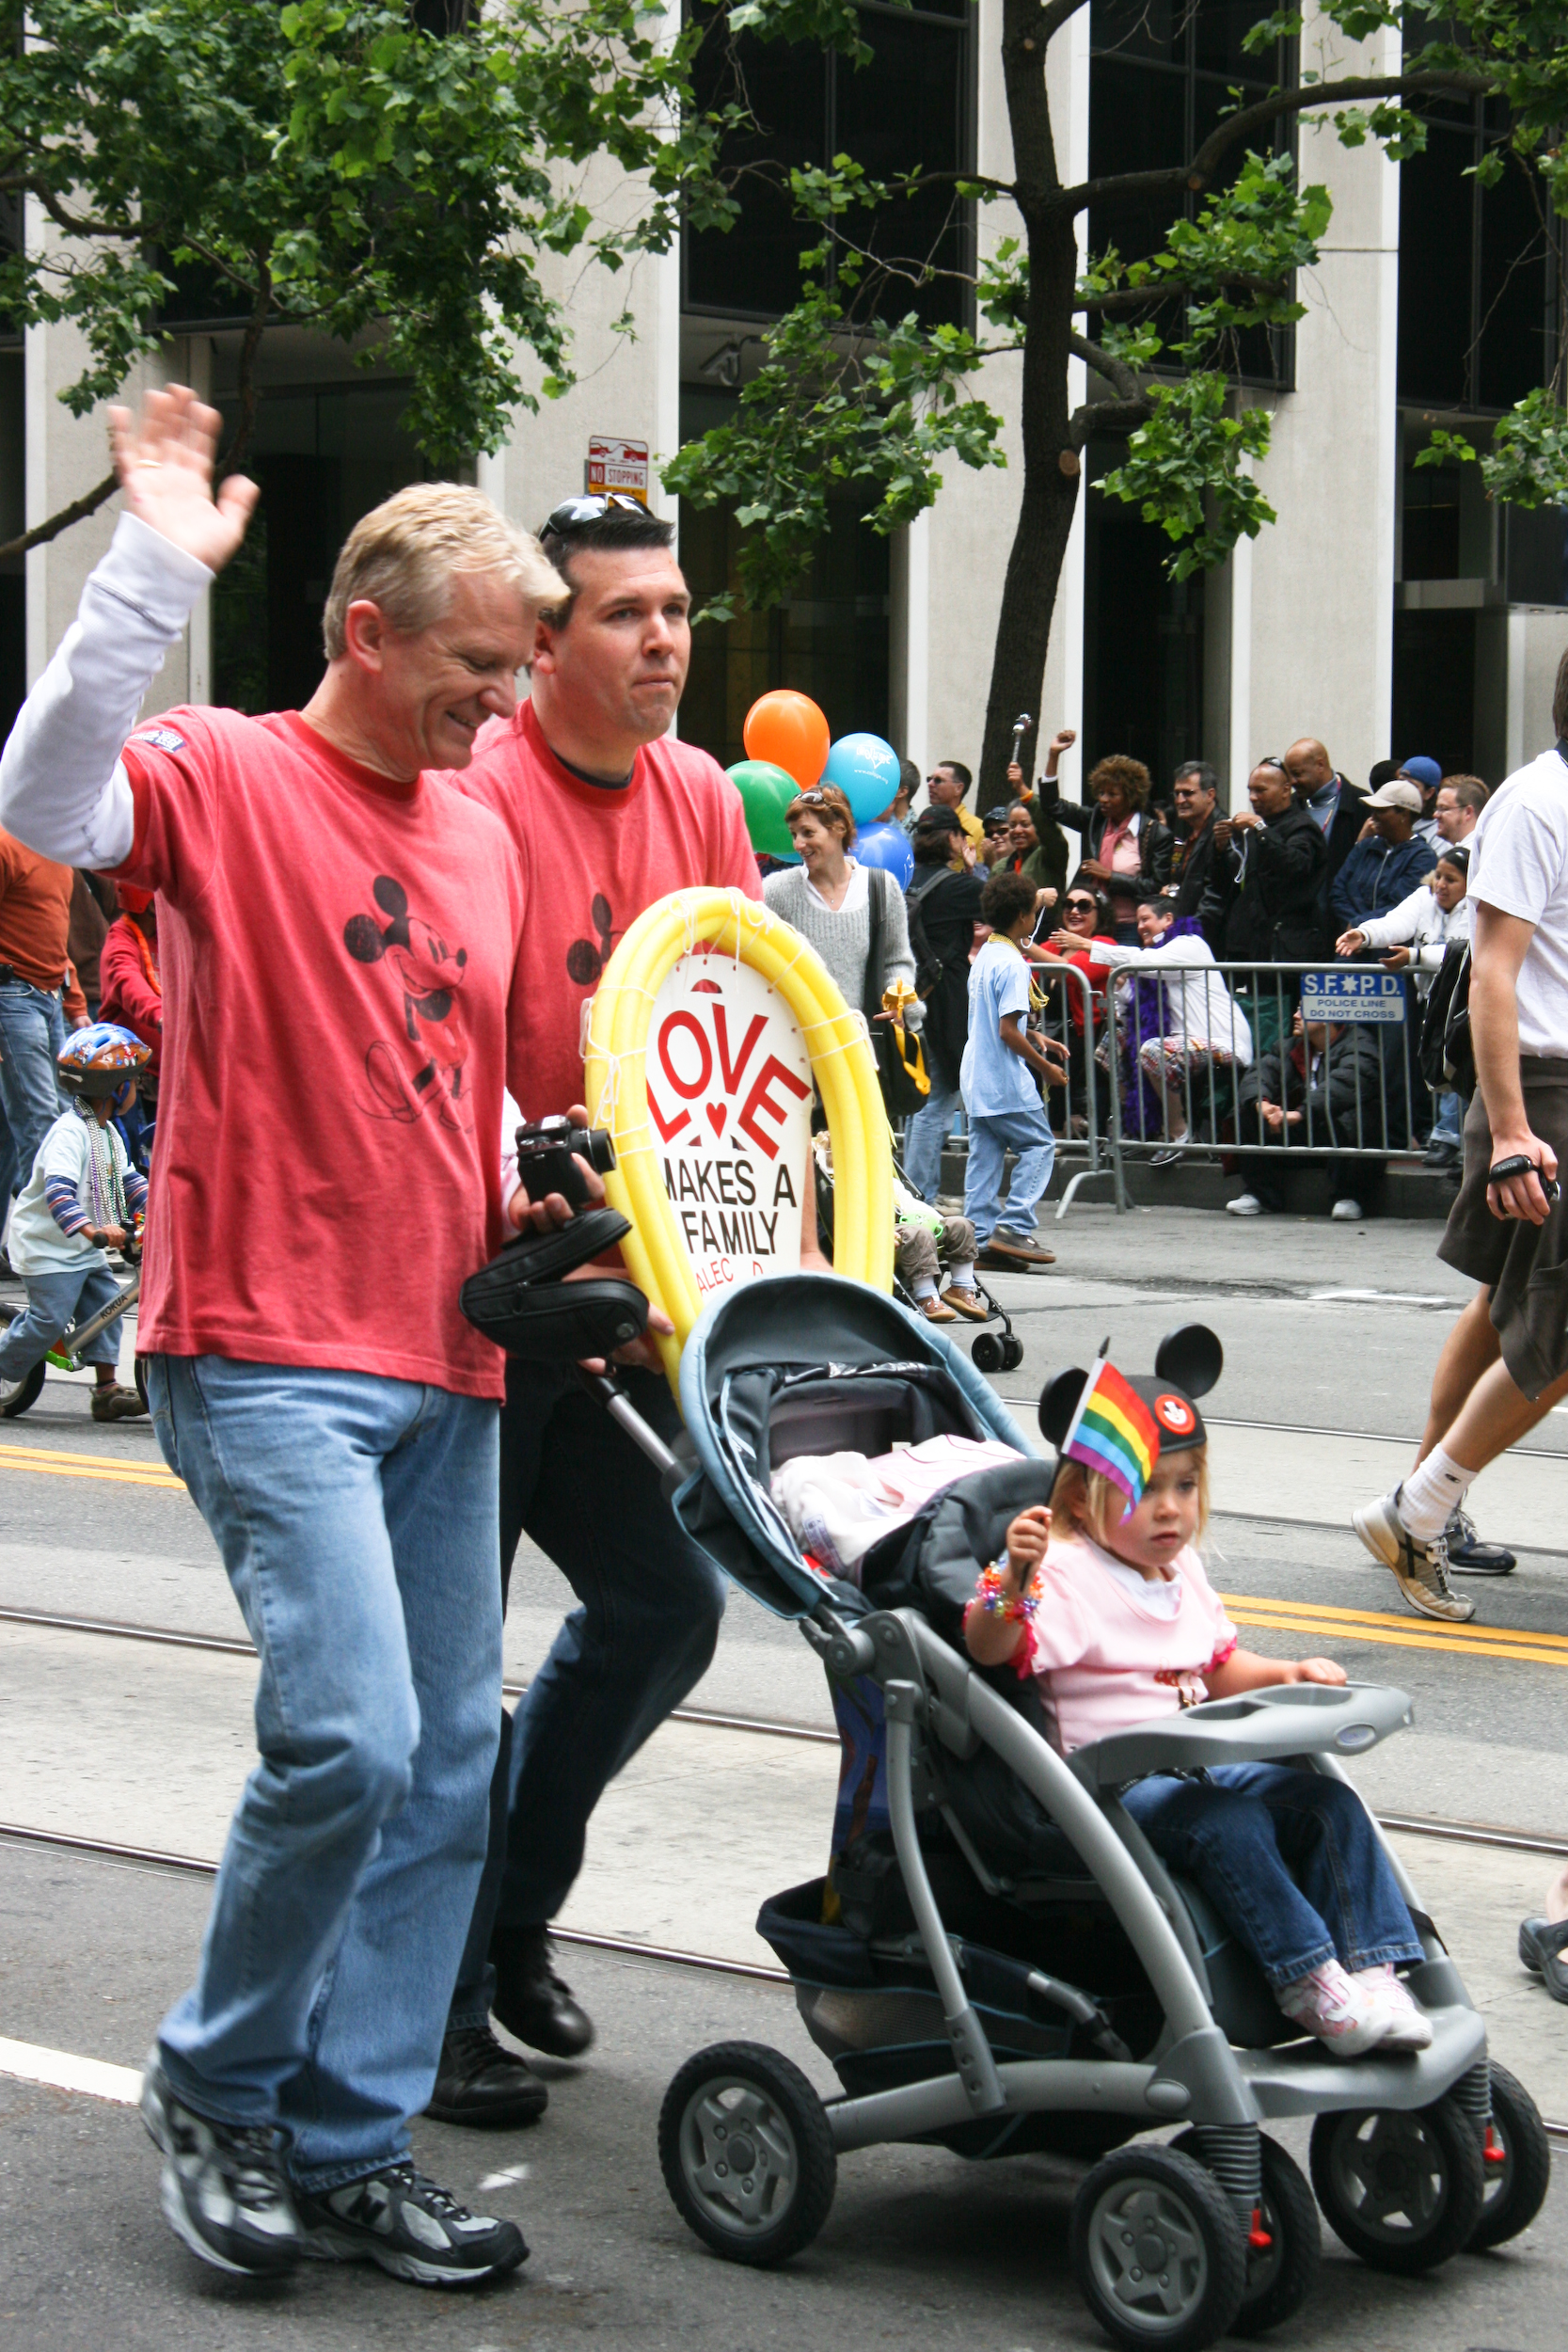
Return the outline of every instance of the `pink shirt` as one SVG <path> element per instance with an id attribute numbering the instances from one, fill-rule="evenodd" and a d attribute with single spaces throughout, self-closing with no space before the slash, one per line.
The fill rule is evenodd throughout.
<path id="1" fill-rule="evenodd" d="M 1053 1534 L 1037 1581 L 1041 1601 L 1033 1623 L 1035 1652 L 1032 1662 L 1062 1754 L 1119 1730 L 1175 1712 L 1205 1695 L 1197 1677 L 1223 1661 L 1236 1646 L 1237 1636 L 1194 1548 L 1185 1548 L 1171 1564 L 1182 1580 L 1180 1608 L 1174 1615 L 1159 1615 L 1127 1589 L 1102 1549 L 1085 1535 L 1059 1539 Z"/>
<path id="2" fill-rule="evenodd" d="M 498 1144 L 509 1033 L 527 1009 L 515 1000 L 525 888 L 504 827 L 432 773 L 403 786 L 342 756 L 294 712 L 252 719 L 230 708 L 173 709 L 136 729 L 123 751 L 135 805 L 135 841 L 119 878 L 157 890 L 165 1027 L 155 1184 L 151 1188 L 137 1343 L 148 1351 L 363 1372 L 487 1399 L 504 1393 L 504 1356 L 461 1315 L 458 1288 L 504 1240 Z"/>

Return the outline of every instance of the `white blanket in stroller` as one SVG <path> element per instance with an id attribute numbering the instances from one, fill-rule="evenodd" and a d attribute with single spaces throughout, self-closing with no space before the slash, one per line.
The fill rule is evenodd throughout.
<path id="1" fill-rule="evenodd" d="M 866 1551 L 892 1529 L 913 1518 L 934 1495 L 974 1472 L 1018 1460 L 1018 1451 L 1000 1439 L 976 1439 L 943 1434 L 874 1458 L 853 1451 L 792 1458 L 771 1478 L 771 1497 L 800 1546 L 832 1572 L 859 1583 L 859 1564 Z"/>

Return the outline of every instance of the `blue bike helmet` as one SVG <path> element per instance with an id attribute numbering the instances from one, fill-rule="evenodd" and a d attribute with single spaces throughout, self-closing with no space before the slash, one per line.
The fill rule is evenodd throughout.
<path id="1" fill-rule="evenodd" d="M 128 1028 L 110 1023 L 98 1022 L 74 1032 L 57 1058 L 58 1082 L 67 1094 L 90 1100 L 109 1098 L 117 1114 L 128 1108 L 136 1073 L 150 1061 L 150 1049 Z"/>

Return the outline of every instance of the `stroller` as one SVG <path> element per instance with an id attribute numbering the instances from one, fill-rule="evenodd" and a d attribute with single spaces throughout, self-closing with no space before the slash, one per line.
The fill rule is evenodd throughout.
<path id="1" fill-rule="evenodd" d="M 1392 1688 L 1289 1684 L 1196 1707 L 1060 1756 L 1047 1740 L 1033 1687 L 970 1663 L 958 1629 L 977 1562 L 995 1558 L 1009 1518 L 1051 1494 L 1054 1461 L 1031 1451 L 994 1394 L 943 1334 L 864 1286 L 798 1275 L 759 1280 L 715 1302 L 689 1338 L 680 1365 L 684 1462 L 658 1449 L 676 1517 L 717 1563 L 760 1603 L 796 1621 L 827 1667 L 844 1751 L 830 1874 L 766 1902 L 757 1924 L 789 1971 L 805 2030 L 836 2069 L 845 2095 L 825 2103 L 794 2062 L 765 2046 L 731 2042 L 699 2052 L 678 2071 L 662 2106 L 658 2149 L 669 2193 L 693 2232 L 727 2260 L 771 2265 L 800 2250 L 824 2225 L 841 2154 L 889 2140 L 941 2144 L 974 2160 L 1046 2150 L 1085 2162 L 1070 2228 L 1073 2271 L 1089 2308 L 1117 2344 L 1193 2352 L 1228 2332 L 1275 2327 L 1307 2299 L 1320 2260 L 1318 2205 L 1349 2249 L 1375 2268 L 1410 2275 L 1518 2234 L 1540 2208 L 1549 2179 L 1549 2144 L 1528 2092 L 1488 2057 L 1484 2026 L 1396 1857 L 1390 1857 L 1427 1955 L 1407 1983 L 1434 2027 L 1427 2051 L 1338 2061 L 1301 2038 L 1199 1890 L 1165 1867 L 1117 1797 L 1138 1776 L 1247 1760 L 1288 1760 L 1328 1774 L 1412 1721 L 1411 1701 Z M 770 1472 L 790 1457 L 852 1448 L 871 1455 L 941 1434 L 1006 1439 L 1019 1458 L 962 1479 L 865 1552 L 858 1588 L 804 1558 L 770 1497 Z M 1261 2123 L 1311 2115 L 1311 2185 Z M 638 1418 L 606 1381 L 606 1400 L 629 1429 Z M 1137 2136 L 1181 2124 L 1169 2145 Z"/>

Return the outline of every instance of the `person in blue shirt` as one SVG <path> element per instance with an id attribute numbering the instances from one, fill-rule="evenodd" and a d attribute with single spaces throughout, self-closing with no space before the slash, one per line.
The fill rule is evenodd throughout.
<path id="1" fill-rule="evenodd" d="M 985 883 L 979 916 L 992 930 L 970 968 L 969 1031 L 960 1072 L 960 1089 L 970 1126 L 964 1216 L 974 1223 L 981 1267 L 1006 1271 L 1030 1270 L 1053 1263 L 1053 1255 L 1035 1243 L 1035 1215 L 1053 1165 L 1054 1140 L 1038 1086 L 1066 1084 L 1066 1048 L 1050 1040 L 1038 1044 L 1029 1036 L 1030 972 L 1020 945 L 1033 929 L 1037 914 L 1035 884 L 1022 874 L 999 873 Z M 1006 1203 L 998 1198 L 1007 1149 L 1017 1154 Z"/>
<path id="2" fill-rule="evenodd" d="M 1335 879 L 1330 893 L 1330 905 L 1341 930 L 1360 928 L 1365 919 L 1387 914 L 1414 890 L 1437 862 L 1433 845 L 1414 832 L 1425 805 L 1419 787 L 1395 778 L 1366 797 L 1362 805 L 1374 830 L 1370 836 L 1357 842 Z"/>

